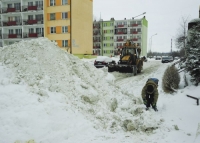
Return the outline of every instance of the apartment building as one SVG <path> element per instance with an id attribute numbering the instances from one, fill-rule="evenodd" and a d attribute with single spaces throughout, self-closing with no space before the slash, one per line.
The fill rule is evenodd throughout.
<path id="1" fill-rule="evenodd" d="M 110 21 L 104 21 L 102 20 L 93 22 L 93 54 L 100 55 L 113 56 L 117 53 L 118 49 L 122 48 L 122 46 L 126 41 L 128 39 L 140 46 L 142 50 L 141 53 L 142 56 L 147 56 L 147 37 L 148 25 L 148 21 L 147 21 L 144 16 L 142 19 L 130 19 L 116 20 L 113 18 L 110 19 Z M 98 36 L 98 40 L 97 42 L 97 38 Z"/>
<path id="2" fill-rule="evenodd" d="M 59 47 L 70 52 L 71 53 L 77 55 L 92 54 L 92 18 L 93 0 L 31 0 L 1 0 L 0 5 L 1 10 L 0 11 L 0 46 L 8 45 L 21 40 L 26 40 L 41 37 L 46 37 L 51 40 L 57 42 Z"/>

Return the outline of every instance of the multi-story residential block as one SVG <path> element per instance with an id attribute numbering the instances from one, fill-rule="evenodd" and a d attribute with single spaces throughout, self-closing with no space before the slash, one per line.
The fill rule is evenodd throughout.
<path id="1" fill-rule="evenodd" d="M 66 50 L 75 55 L 92 54 L 92 40 L 88 40 L 92 38 L 92 20 L 93 16 L 92 14 L 93 4 L 93 0 L 30 0 L 1 0 L 0 5 L 1 5 L 0 16 L 0 46 L 8 45 L 18 41 L 23 40 L 31 39 L 41 37 L 46 37 L 51 40 L 57 42 L 59 47 Z"/>
<path id="2" fill-rule="evenodd" d="M 104 21 L 102 20 L 98 21 L 94 21 L 93 26 L 93 54 L 100 55 L 112 56 L 118 53 L 117 51 L 119 50 L 126 41 L 128 39 L 140 46 L 142 50 L 141 53 L 142 56 L 147 56 L 147 37 L 148 25 L 148 21 L 147 21 L 144 16 L 142 19 L 133 19 L 115 20 L 112 17 L 110 21 Z M 97 30 L 97 25 L 99 25 Z M 99 31 L 96 33 L 94 32 Z"/>
<path id="3" fill-rule="evenodd" d="M 103 49 L 101 48 L 102 44 L 102 22 L 100 21 L 101 22 L 94 21 L 93 26 L 93 53 L 94 53 L 98 55 L 99 55 L 103 52 L 99 50 Z"/>

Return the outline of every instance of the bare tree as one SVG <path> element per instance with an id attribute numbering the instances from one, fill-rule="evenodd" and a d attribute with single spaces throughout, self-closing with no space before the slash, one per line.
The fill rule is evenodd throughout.
<path id="1" fill-rule="evenodd" d="M 175 39 L 175 42 L 176 48 L 180 49 L 184 49 L 185 50 L 186 45 L 187 31 L 188 21 L 188 17 L 182 17 L 180 25 L 180 28 L 178 30 L 177 35 Z"/>

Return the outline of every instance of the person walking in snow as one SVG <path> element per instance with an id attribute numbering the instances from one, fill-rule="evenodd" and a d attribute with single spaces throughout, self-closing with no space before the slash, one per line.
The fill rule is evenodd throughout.
<path id="1" fill-rule="evenodd" d="M 146 110 L 148 110 L 151 105 L 152 107 L 155 111 L 159 111 L 157 109 L 157 106 L 156 106 L 159 94 L 157 89 L 158 85 L 158 81 L 160 81 L 156 78 L 149 78 L 142 90 L 142 96 L 143 102 L 146 106 Z"/>

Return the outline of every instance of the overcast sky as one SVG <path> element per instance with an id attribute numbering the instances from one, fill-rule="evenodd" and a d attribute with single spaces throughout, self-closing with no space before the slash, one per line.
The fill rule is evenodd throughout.
<path id="1" fill-rule="evenodd" d="M 147 46 L 149 50 L 150 44 L 150 39 L 152 36 L 152 46 L 150 50 L 160 52 L 169 52 L 171 49 L 171 38 L 172 40 L 172 50 L 175 51 L 177 50 L 174 44 L 174 40 L 181 26 L 180 27 L 182 17 L 186 18 L 190 21 L 192 19 L 199 18 L 199 12 L 200 0 L 93 0 L 93 15 L 97 20 L 101 18 L 101 19 L 106 20 L 110 20 L 111 16 L 115 18 L 115 20 L 130 19 L 143 13 L 146 12 L 145 16 L 148 22 L 148 42 Z M 141 15 L 135 19 L 141 18 L 145 15 Z M 153 36 L 151 35 L 157 34 L 158 35 Z"/>

